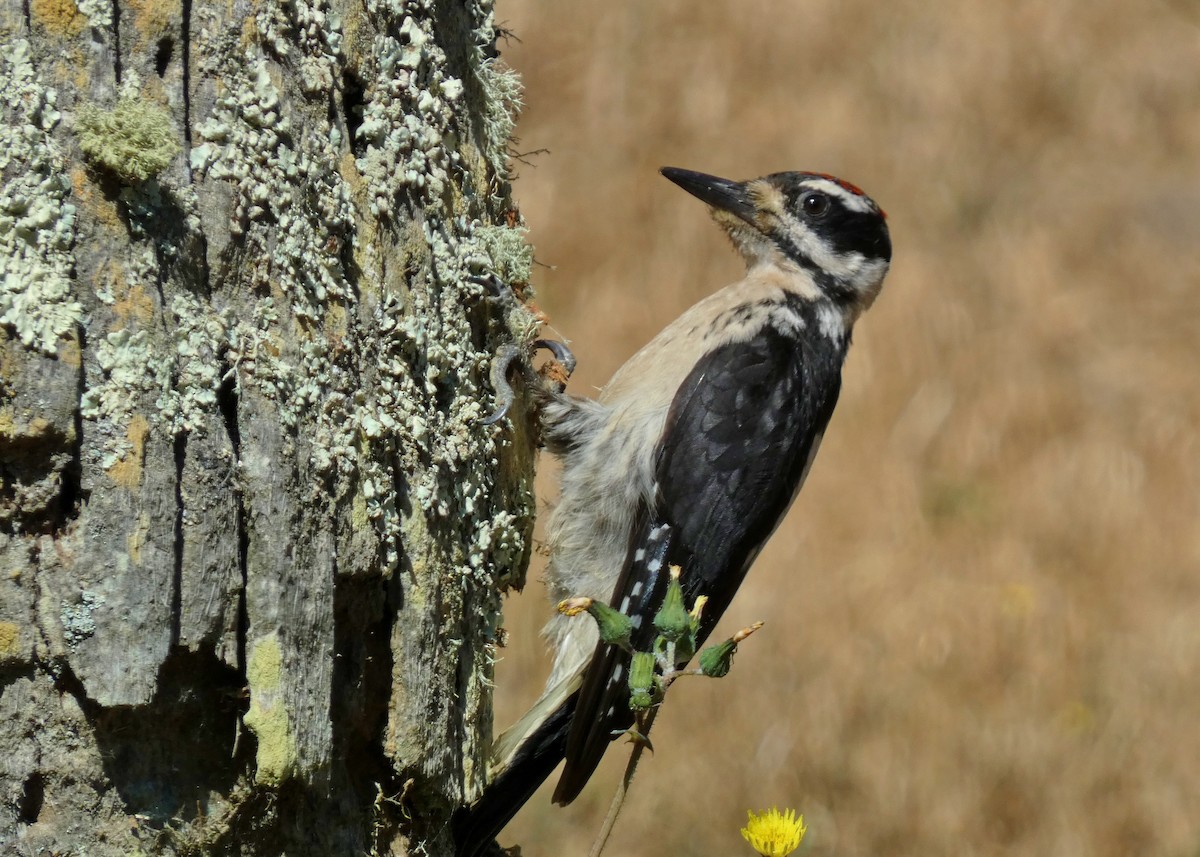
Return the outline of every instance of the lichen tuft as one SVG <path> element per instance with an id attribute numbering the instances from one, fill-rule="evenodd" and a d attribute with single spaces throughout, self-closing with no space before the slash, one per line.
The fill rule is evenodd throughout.
<path id="1" fill-rule="evenodd" d="M 165 170 L 181 150 L 170 115 L 162 106 L 123 95 L 111 111 L 88 105 L 80 110 L 76 119 L 76 129 L 82 151 L 89 160 L 129 182 L 144 182 Z"/>

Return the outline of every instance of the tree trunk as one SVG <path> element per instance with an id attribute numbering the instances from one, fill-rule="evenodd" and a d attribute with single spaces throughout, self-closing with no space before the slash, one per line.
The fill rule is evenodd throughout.
<path id="1" fill-rule="evenodd" d="M 527 281 L 531 256 L 510 206 L 504 161 L 519 84 L 496 60 L 491 0 L 78 0 L 0 0 L 0 474 L 0 852 L 20 854 L 361 854 L 448 853 L 448 811 L 481 788 L 491 725 L 489 686 L 501 587 L 519 582 L 529 557 L 534 444 L 521 420 L 505 431 L 479 423 L 492 403 L 487 364 L 498 342 L 529 337 L 537 322 L 521 306 L 500 314 L 468 276 L 492 270 L 511 284 Z"/>

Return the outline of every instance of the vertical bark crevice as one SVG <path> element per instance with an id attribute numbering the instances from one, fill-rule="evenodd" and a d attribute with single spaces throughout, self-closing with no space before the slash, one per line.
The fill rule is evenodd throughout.
<path id="1" fill-rule="evenodd" d="M 362 124 L 365 90 L 364 82 L 356 69 L 348 63 L 342 69 L 341 94 L 343 120 L 351 152 L 358 158 L 364 154 L 364 142 L 358 136 L 358 131 Z"/>
<path id="2" fill-rule="evenodd" d="M 184 161 L 189 185 L 193 180 L 190 155 L 193 143 L 192 124 L 191 55 L 191 34 L 192 0 L 181 0 L 180 58 L 181 66 L 181 91 L 183 115 L 184 147 Z"/>
<path id="3" fill-rule="evenodd" d="M 87 493 L 84 489 L 82 481 L 83 464 L 82 459 L 84 439 L 84 424 L 82 408 L 75 406 L 71 415 L 74 436 L 70 448 L 70 460 L 63 469 L 60 499 L 60 527 L 64 527 L 78 516 L 80 507 L 87 499 Z M 76 331 L 81 358 L 75 376 L 77 397 L 75 401 L 81 401 L 86 388 L 85 361 L 82 356 L 87 351 L 87 330 L 82 326 L 77 326 Z"/>
<path id="4" fill-rule="evenodd" d="M 239 577 L 235 639 L 237 668 L 240 675 L 246 676 L 246 649 L 249 621 L 247 598 L 249 538 L 244 494 L 241 487 L 239 472 L 239 464 L 241 456 L 241 437 L 238 419 L 238 398 L 236 371 L 225 360 L 221 360 L 221 381 L 217 390 L 217 404 L 230 445 L 233 458 L 232 484 L 227 487 L 234 497 L 237 550 L 237 567 Z"/>
<path id="5" fill-rule="evenodd" d="M 185 502 L 183 491 L 184 473 L 187 451 L 187 432 L 180 431 L 173 440 L 173 456 L 175 467 L 175 512 L 173 550 L 173 570 L 171 614 L 172 627 L 170 645 L 173 650 L 180 644 L 181 633 L 185 530 L 184 526 Z"/>
<path id="6" fill-rule="evenodd" d="M 114 82 L 118 88 L 122 81 L 122 70 L 123 64 L 121 42 L 121 29 L 120 4 L 119 0 L 112 0 L 113 65 Z"/>

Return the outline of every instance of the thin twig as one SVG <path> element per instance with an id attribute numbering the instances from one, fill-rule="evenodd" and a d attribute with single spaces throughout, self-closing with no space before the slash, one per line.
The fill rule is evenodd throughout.
<path id="1" fill-rule="evenodd" d="M 641 755 L 648 743 L 644 737 L 634 739 L 634 745 L 622 779 L 615 792 L 607 815 L 587 857 L 599 857 L 604 848 L 613 829 L 626 797 Z M 657 712 L 657 707 L 648 710 L 643 718 L 639 719 L 638 730 L 641 736 L 647 735 Z"/>

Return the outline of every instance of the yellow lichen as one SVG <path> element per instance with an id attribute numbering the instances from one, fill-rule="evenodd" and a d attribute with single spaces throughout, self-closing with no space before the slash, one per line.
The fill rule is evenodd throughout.
<path id="1" fill-rule="evenodd" d="M 20 630 L 18 625 L 11 622 L 4 621 L 0 623 L 0 657 L 12 657 L 19 653 Z"/>
<path id="2" fill-rule="evenodd" d="M 278 637 L 273 633 L 255 642 L 247 662 L 246 673 L 251 695 L 251 704 L 242 721 L 257 739 L 256 767 L 256 781 L 276 786 L 290 777 L 295 768 L 297 757 L 295 737 L 291 731 L 287 710 L 277 692 L 282 682 L 282 653 Z"/>
<path id="3" fill-rule="evenodd" d="M 58 354 L 59 359 L 66 365 L 72 368 L 79 368 L 82 364 L 82 355 L 79 340 L 72 334 L 69 338 L 65 339 L 60 342 Z"/>
<path id="4" fill-rule="evenodd" d="M 77 36 L 88 23 L 86 16 L 81 13 L 74 0 L 32 0 L 29 7 L 32 18 L 51 33 L 60 36 Z"/>
<path id="5" fill-rule="evenodd" d="M 244 725 L 256 736 L 257 744 L 255 780 L 266 785 L 279 785 L 290 777 L 294 770 L 297 758 L 295 739 L 291 732 L 287 711 L 279 701 L 264 705 L 254 700 L 243 718 Z"/>
<path id="6" fill-rule="evenodd" d="M 282 671 L 282 653 L 277 635 L 271 634 L 255 642 L 247 664 L 247 680 L 252 691 L 275 691 L 280 687 Z"/>
<path id="7" fill-rule="evenodd" d="M 365 497 L 360 493 L 356 493 L 353 498 L 351 508 L 351 521 L 352 531 L 356 532 L 360 530 L 364 530 L 371 525 L 369 511 Z"/>

